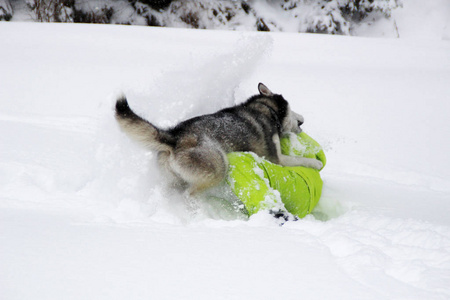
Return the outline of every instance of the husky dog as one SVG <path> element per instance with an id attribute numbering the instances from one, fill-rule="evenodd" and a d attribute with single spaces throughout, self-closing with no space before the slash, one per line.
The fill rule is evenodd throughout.
<path id="1" fill-rule="evenodd" d="M 158 153 L 158 162 L 161 168 L 171 175 L 173 185 L 187 190 L 192 195 L 220 183 L 226 176 L 228 169 L 227 153 L 237 151 L 250 151 L 266 159 L 273 163 L 285 166 L 302 166 L 321 169 L 323 165 L 319 160 L 292 156 L 282 155 L 280 147 L 280 137 L 283 132 L 289 132 L 300 133 L 304 118 L 300 115 L 290 110 L 288 102 L 280 95 L 272 93 L 263 83 L 258 84 L 259 95 L 253 96 L 243 103 L 232 107 L 226 108 L 215 113 L 196 117 L 182 122 L 172 128 L 166 129 L 159 128 L 135 114 L 129 106 L 125 96 L 120 97 L 116 103 L 115 117 L 124 132 L 148 149 Z"/>

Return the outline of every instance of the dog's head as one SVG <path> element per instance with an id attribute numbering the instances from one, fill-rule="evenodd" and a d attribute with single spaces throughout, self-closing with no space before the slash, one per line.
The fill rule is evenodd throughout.
<path id="1" fill-rule="evenodd" d="M 262 83 L 259 83 L 258 88 L 261 95 L 269 99 L 274 103 L 276 107 L 275 111 L 279 120 L 281 124 L 281 132 L 290 132 L 299 133 L 303 130 L 299 127 L 305 122 L 303 116 L 292 111 L 288 102 L 284 99 L 282 95 L 275 94 Z"/>

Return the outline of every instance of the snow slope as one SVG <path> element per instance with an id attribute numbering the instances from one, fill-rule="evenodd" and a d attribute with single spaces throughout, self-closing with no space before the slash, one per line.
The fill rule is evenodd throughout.
<path id="1" fill-rule="evenodd" d="M 204 31 L 138 27 L 60 24 L 0 23 L 0 106 L 0 293 L 3 299 L 397 299 L 450 299 L 450 169 L 449 148 L 450 42 L 438 40 L 388 40 L 301 34 L 280 34 Z M 323 196 L 314 214 L 300 221 L 287 223 L 281 227 L 268 215 L 261 213 L 247 220 L 218 203 L 183 198 L 164 189 L 152 154 L 133 144 L 118 129 L 112 116 L 115 96 L 122 91 L 126 93 L 132 106 L 142 115 L 162 126 L 172 125 L 181 120 L 240 102 L 256 92 L 257 82 L 265 82 L 273 91 L 282 93 L 305 118 L 304 129 L 325 147 L 328 163 L 322 174 L 324 181 Z"/>

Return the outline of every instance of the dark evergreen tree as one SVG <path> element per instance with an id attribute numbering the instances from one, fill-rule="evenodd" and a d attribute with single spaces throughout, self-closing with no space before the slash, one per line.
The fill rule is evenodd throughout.
<path id="1" fill-rule="evenodd" d="M 13 14 L 13 10 L 11 4 L 9 0 L 0 0 L 0 21 L 3 20 L 8 21 L 12 18 Z"/>

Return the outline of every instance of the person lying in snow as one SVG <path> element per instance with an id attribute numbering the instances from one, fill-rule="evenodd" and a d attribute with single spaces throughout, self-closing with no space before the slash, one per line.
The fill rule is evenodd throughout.
<path id="1" fill-rule="evenodd" d="M 230 166 L 227 181 L 233 192 L 244 205 L 246 213 L 250 216 L 262 210 L 270 211 L 276 217 L 289 218 L 287 212 L 297 218 L 302 218 L 311 212 L 320 199 L 323 183 L 318 170 L 305 167 L 285 167 L 274 164 L 252 153 L 246 152 L 233 152 L 228 154 Z M 294 155 L 319 159 L 325 167 L 326 158 L 321 146 L 304 132 L 298 134 L 290 133 L 281 137 L 281 145 L 282 153 L 286 155 Z"/>

